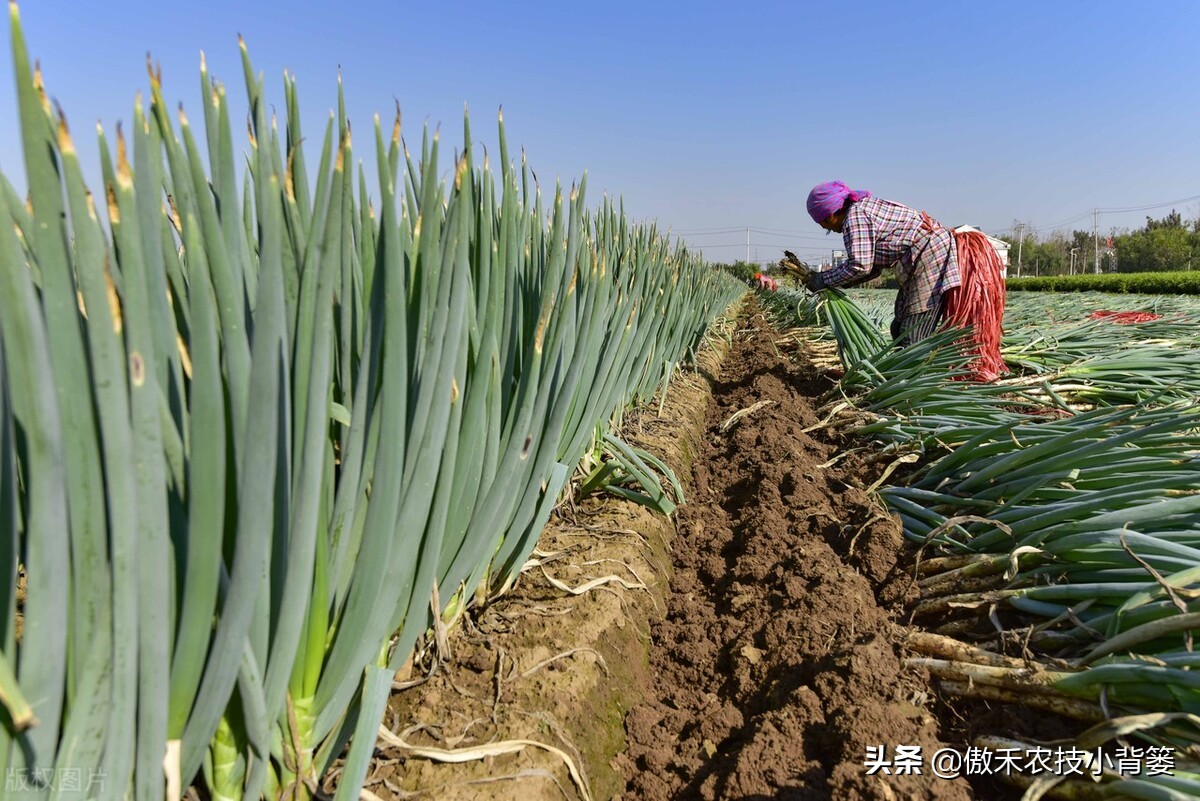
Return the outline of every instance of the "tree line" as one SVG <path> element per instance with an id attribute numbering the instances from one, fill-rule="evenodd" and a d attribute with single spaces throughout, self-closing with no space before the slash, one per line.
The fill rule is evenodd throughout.
<path id="1" fill-rule="evenodd" d="M 1145 226 L 1136 230 L 1113 231 L 1110 235 L 1100 237 L 1098 245 L 1093 232 L 1080 230 L 1054 232 L 1043 238 L 1031 233 L 1019 237 L 1008 235 L 997 237 L 1010 243 L 1009 274 L 1014 276 L 1019 271 L 1022 276 L 1075 274 L 1105 272 L 1134 273 L 1200 269 L 1200 218 L 1187 220 L 1175 209 L 1159 220 L 1147 215 Z M 1099 253 L 1100 270 L 1096 269 L 1097 249 Z"/>

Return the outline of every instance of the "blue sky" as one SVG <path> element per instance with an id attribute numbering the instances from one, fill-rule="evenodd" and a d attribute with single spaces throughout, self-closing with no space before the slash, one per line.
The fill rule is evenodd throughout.
<path id="1" fill-rule="evenodd" d="M 774 260 L 784 247 L 813 258 L 839 245 L 807 218 L 803 200 L 813 183 L 834 178 L 928 211 L 946 224 L 970 223 L 999 234 L 1020 220 L 1046 233 L 1057 227 L 1090 229 L 1096 207 L 1102 232 L 1167 214 L 1171 200 L 1186 217 L 1200 216 L 1200 73 L 1194 54 L 1200 40 L 1200 2 L 1158 2 L 670 2 L 361 2 L 353 3 L 111 0 L 105 3 L 25 1 L 19 9 L 31 52 L 42 64 L 49 93 L 64 107 L 84 163 L 100 174 L 91 124 L 130 120 L 135 92 L 147 92 L 145 52 L 162 64 L 166 97 L 199 117 L 198 51 L 205 50 L 210 74 L 223 80 L 240 115 L 245 96 L 236 35 L 245 36 L 255 68 L 266 75 L 268 98 L 283 111 L 282 70 L 297 74 L 310 158 L 316 160 L 340 65 L 359 154 L 367 154 L 373 113 L 390 123 L 394 97 L 402 104 L 405 137 L 415 146 L 424 124 L 440 125 L 444 144 L 461 148 L 463 105 L 470 109 L 475 147 L 496 153 L 495 111 L 502 105 L 511 149 L 523 147 L 546 192 L 557 178 L 569 185 L 587 170 L 591 203 L 605 193 L 622 197 L 631 216 L 668 227 L 716 261 L 744 257 L 749 226 L 751 259 Z M 8 36 L 0 65 L 0 168 L 18 187 L 24 186 Z"/>

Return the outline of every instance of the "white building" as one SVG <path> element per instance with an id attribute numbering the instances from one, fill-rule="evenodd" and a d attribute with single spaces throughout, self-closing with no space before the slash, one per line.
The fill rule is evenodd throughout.
<path id="1" fill-rule="evenodd" d="M 1007 270 L 1009 263 L 1009 252 L 1010 244 L 1003 240 L 988 235 L 976 227 L 968 225 L 963 225 L 953 229 L 957 232 L 966 232 L 971 231 L 983 233 L 996 251 L 1003 265 L 1002 276 L 1007 279 Z"/>

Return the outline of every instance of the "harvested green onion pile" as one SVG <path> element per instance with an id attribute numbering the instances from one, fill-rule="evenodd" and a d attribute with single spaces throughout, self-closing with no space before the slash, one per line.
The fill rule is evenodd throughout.
<path id="1" fill-rule="evenodd" d="M 849 362 L 841 386 L 847 409 L 838 422 L 865 437 L 885 441 L 899 464 L 917 462 L 903 479 L 878 491 L 920 550 L 921 599 L 914 616 L 934 633 L 914 637 L 914 664 L 935 674 L 948 694 L 1012 701 L 1076 717 L 1092 727 L 1079 741 L 1093 748 L 1118 736 L 1174 749 L 1175 776 L 1106 774 L 1107 781 L 1091 789 L 1101 797 L 1176 799 L 1200 797 L 1200 684 L 1193 632 L 1200 623 L 1200 386 L 1195 379 L 1196 317 L 1182 316 L 1117 328 L 1078 320 L 1079 296 L 1070 297 L 1075 313 L 1042 297 L 1039 311 L 1020 309 L 1028 296 L 1011 296 L 1006 349 L 1021 374 L 996 386 L 959 381 L 953 370 L 960 360 L 951 334 L 939 334 L 914 346 Z M 878 330 L 846 334 L 840 326 L 833 329 L 845 353 L 856 353 L 857 342 Z M 1025 662 L 998 656 L 1000 652 L 1036 654 L 1041 661 Z M 867 314 L 841 315 L 840 322 L 869 320 Z"/>

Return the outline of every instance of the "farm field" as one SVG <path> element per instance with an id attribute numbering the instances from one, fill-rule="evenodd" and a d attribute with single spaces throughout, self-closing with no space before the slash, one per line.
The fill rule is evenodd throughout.
<path id="1" fill-rule="evenodd" d="M 199 98 L 190 117 L 152 60 L 127 125 L 74 129 L 28 49 L 15 2 L 8 6 L 24 185 L 0 174 L 0 752 L 7 798 L 238 801 L 242 799 L 883 799 L 1200 798 L 1200 684 L 1194 638 L 1200 614 L 1200 299 L 1176 294 L 1010 293 L 1001 352 L 1010 371 L 994 383 L 975 383 L 956 330 L 899 350 L 884 335 L 895 295 L 884 291 L 808 293 L 770 279 L 751 289 L 612 197 L 592 198 L 586 179 L 544 186 L 497 118 L 495 152 L 481 148 L 465 113 L 460 138 L 376 118 L 353 138 L 341 82 L 323 130 L 302 132 L 298 82 L 285 72 L 278 103 L 241 42 L 246 120 L 201 57 Z M 100 164 L 83 165 L 76 143 L 94 135 Z"/>
<path id="2" fill-rule="evenodd" d="M 670 461 L 690 465 L 686 502 L 671 523 L 609 503 L 566 510 L 547 530 L 545 550 L 558 558 L 546 568 L 580 586 L 607 572 L 611 564 L 637 588 L 613 584 L 590 600 L 571 600 L 549 586 L 540 566 L 526 575 L 516 596 L 498 601 L 463 638 L 460 664 L 397 699 L 391 725 L 430 747 L 444 746 L 448 729 L 455 743 L 468 723 L 472 742 L 544 736 L 581 760 L 596 798 L 850 797 L 874 792 L 862 766 L 866 746 L 885 739 L 936 748 L 942 746 L 928 680 L 901 667 L 903 628 L 895 622 L 916 586 L 903 569 L 900 527 L 880 514 L 863 490 L 881 467 L 853 454 L 848 463 L 826 466 L 846 442 L 803 431 L 818 424 L 816 400 L 835 385 L 806 359 L 797 342 L 768 328 L 761 313 L 736 320 L 723 359 L 703 358 L 700 375 L 683 375 L 660 416 L 652 409 L 626 421 L 633 442 L 666 450 Z M 383 769 L 376 785 L 438 798 L 562 798 L 569 777 L 555 757 L 526 752 L 499 767 L 428 764 L 415 770 Z M 901 779 L 895 787 L 914 798 L 970 798 L 969 785 L 930 778 Z M 573 654 L 526 680 L 525 667 L 553 655 Z M 760 407 L 730 423 L 730 417 L 756 404 Z"/>
<path id="3" fill-rule="evenodd" d="M 804 295 L 760 295 L 767 314 L 747 312 L 735 322 L 727 357 L 708 383 L 711 398 L 697 440 L 687 437 L 690 501 L 676 513 L 669 590 L 661 563 L 630 562 L 653 589 L 654 602 L 626 601 L 626 611 L 649 623 L 648 667 L 608 684 L 595 664 L 562 669 L 567 675 L 588 676 L 636 703 L 626 718 L 624 752 L 604 767 L 619 767 L 626 797 L 647 798 L 1019 798 L 1037 773 L 1005 779 L 982 762 L 958 780 L 924 776 L 867 777 L 867 750 L 883 744 L 918 746 L 926 757 L 944 750 L 1010 755 L 1047 744 L 1060 750 L 1106 717 L 1158 728 L 1117 745 L 1100 725 L 1080 742 L 1109 744 L 1102 761 L 1129 749 L 1173 748 L 1175 779 L 1153 776 L 1102 790 L 1074 783 L 1049 789 L 1053 797 L 1191 797 L 1195 780 L 1186 778 L 1195 741 L 1186 675 L 1141 677 L 1142 687 L 1111 683 L 1097 696 L 1084 691 L 1055 692 L 1044 686 L 1045 677 L 1065 670 L 1087 674 L 1074 652 L 1117 653 L 1087 643 L 1101 636 L 1083 623 L 1118 605 L 1113 598 L 1094 598 L 1109 562 L 1113 593 L 1135 610 L 1139 591 L 1154 597 L 1155 581 L 1185 588 L 1196 558 L 1180 547 L 1180 574 L 1156 572 L 1156 550 L 1191 541 L 1179 531 L 1195 521 L 1163 510 L 1162 535 L 1151 525 L 1124 532 L 1124 552 L 1087 520 L 1121 517 L 1093 495 L 1074 513 L 1062 498 L 1092 482 L 1129 483 L 1122 456 L 1142 475 L 1136 500 L 1195 508 L 1180 487 L 1196 488 L 1188 462 L 1196 444 L 1179 406 L 1168 406 L 1146 424 L 1171 436 L 1132 446 L 1146 425 L 1123 419 L 1122 406 L 1145 389 L 1117 390 L 1122 370 L 1091 381 L 1105 357 L 1132 370 L 1127 353 L 1188 356 L 1197 305 L 1186 298 L 1010 295 L 1011 323 L 1005 353 L 1022 355 L 1029 365 L 996 387 L 956 386 L 941 376 L 901 382 L 924 393 L 893 417 L 861 397 L 861 410 L 844 409 L 834 344 L 823 327 L 785 327 Z M 1044 435 L 1073 439 L 1059 454 L 1074 465 L 1025 482 L 1023 502 L 999 513 L 986 497 L 972 511 L 962 497 L 944 493 L 942 506 L 929 502 L 930 490 L 905 487 L 914 470 L 968 423 L 979 448 Z M 1017 525 L 1036 514 L 1039 491 L 1055 504 L 1063 545 L 988 546 L 986 513 Z M 424 791 L 450 798 L 487 775 L 429 766 Z M 1188 638 L 1127 638 L 1135 667 L 1157 664 L 1167 650 L 1182 643 L 1185 663 Z M 890 310 L 891 292 L 851 293 L 867 314 Z M 486 661 L 461 673 L 488 688 L 497 684 Z M 588 743 L 598 730 L 578 721 L 561 742 Z M 1115 323 L 1106 311 L 1160 314 L 1159 320 Z M 1158 479 L 1147 464 L 1167 447 L 1177 450 Z M 690 418 L 669 401 L 657 427 Z M 512 702 L 540 709 L 536 695 L 510 687 Z M 1090 636 L 1058 632 L 1065 610 Z M 1180 682 L 1166 697 L 1146 687 L 1160 680 Z M 995 441 L 984 445 L 988 414 L 997 415 Z M 535 790 L 527 786 L 478 796 L 512 797 Z M 609 662 L 638 650 L 629 642 L 618 654 L 599 648 Z M 1071 430 L 1069 413 L 1101 424 Z M 966 537 L 972 528 L 985 530 L 977 550 Z M 1169 620 L 1177 609 L 1135 611 Z M 1131 663 L 1114 657 L 1108 670 L 1117 675 Z M 1185 398 L 1191 390 L 1171 386 L 1170 398 Z M 589 693 L 580 693 L 575 710 L 588 708 Z M 964 406 L 961 395 L 978 391 L 981 398 Z M 1045 541 L 1058 532 L 1032 528 Z M 617 588 L 628 600 L 645 593 Z M 858 380 L 851 370 L 841 389 Z"/>

